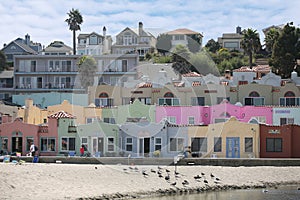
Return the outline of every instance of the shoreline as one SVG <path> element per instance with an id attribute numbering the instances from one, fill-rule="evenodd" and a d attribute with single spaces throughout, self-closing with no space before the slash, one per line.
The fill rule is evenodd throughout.
<path id="1" fill-rule="evenodd" d="M 142 165 L 125 165 L 65 164 L 27 163 L 18 164 L 8 163 L 0 163 L 0 170 L 2 174 L 0 181 L 0 186 L 2 194 L 1 198 L 6 199 L 80 199 L 131 199 L 180 194 L 193 194 L 206 191 L 218 191 L 238 189 L 249 189 L 277 187 L 281 185 L 296 185 L 300 188 L 300 167 L 280 167 L 264 166 L 252 167 L 202 166 L 177 166 L 176 175 L 174 166 Z M 160 178 L 157 171 L 161 171 L 161 176 Z M 169 180 L 165 179 L 169 173 Z M 220 181 L 216 182 L 217 176 Z M 210 177 L 211 173 L 215 177 Z M 199 175 L 199 179 L 194 178 Z M 203 182 L 207 179 L 207 183 Z"/>
<path id="2" fill-rule="evenodd" d="M 244 185 L 240 186 L 236 185 L 226 185 L 210 186 L 206 187 L 190 188 L 173 188 L 162 190 L 143 192 L 121 193 L 107 194 L 103 194 L 99 196 L 91 197 L 84 197 L 76 198 L 79 200 L 97 200 L 118 199 L 149 199 L 153 197 L 163 197 L 177 195 L 182 195 L 197 194 L 205 192 L 223 191 L 234 190 L 241 190 L 245 189 L 250 190 L 254 189 L 273 188 L 277 189 L 277 187 L 291 185 L 300 185 L 300 182 L 284 182 L 280 183 L 264 183 L 261 185 Z M 299 191 L 299 187 L 297 187 L 298 189 Z"/>

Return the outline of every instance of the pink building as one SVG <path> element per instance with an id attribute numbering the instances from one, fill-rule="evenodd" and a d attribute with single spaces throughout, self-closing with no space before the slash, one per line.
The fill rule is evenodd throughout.
<path id="1" fill-rule="evenodd" d="M 169 122 L 174 123 L 180 125 L 191 124 L 200 125 L 198 124 L 203 124 L 204 119 L 203 118 L 203 113 L 204 107 L 202 106 L 156 106 L 156 122 L 158 123 L 162 120 L 167 118 Z"/>
<path id="2" fill-rule="evenodd" d="M 156 123 L 160 122 L 164 118 L 173 123 L 180 125 L 194 124 L 197 125 L 201 124 L 206 125 L 221 122 L 227 121 L 230 117 L 234 116 L 238 120 L 242 122 L 249 122 L 255 120 L 258 122 L 268 124 L 272 124 L 272 107 L 264 106 L 247 106 L 235 105 L 231 104 L 224 100 L 223 102 L 217 105 L 209 106 L 156 106 Z"/>
<path id="3" fill-rule="evenodd" d="M 38 137 L 39 127 L 40 126 L 31 124 L 23 123 L 22 120 L 17 118 L 13 122 L 2 124 L 0 124 L 0 148 L 3 153 L 21 153 L 22 156 L 26 155 L 29 151 L 30 146 L 33 141 L 36 146 L 39 146 L 39 139 Z"/>

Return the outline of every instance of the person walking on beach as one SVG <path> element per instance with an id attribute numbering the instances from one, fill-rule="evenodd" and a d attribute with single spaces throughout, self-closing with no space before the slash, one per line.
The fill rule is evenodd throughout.
<path id="1" fill-rule="evenodd" d="M 82 143 L 80 150 L 80 156 L 83 157 L 84 155 L 84 150 L 85 152 L 84 148 L 84 145 Z"/>

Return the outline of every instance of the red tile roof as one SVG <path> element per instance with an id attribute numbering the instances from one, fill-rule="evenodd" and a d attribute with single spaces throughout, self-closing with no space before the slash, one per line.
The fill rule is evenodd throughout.
<path id="1" fill-rule="evenodd" d="M 260 65 L 252 67 L 252 69 L 251 69 L 247 66 L 243 66 L 237 69 L 233 70 L 235 72 L 255 72 L 270 71 L 271 69 L 272 68 L 268 65 Z"/>
<path id="2" fill-rule="evenodd" d="M 178 29 L 171 31 L 170 31 L 165 34 L 176 35 L 191 35 L 198 34 L 202 35 L 198 32 L 197 32 L 184 28 L 180 28 L 182 29 Z"/>
<path id="3" fill-rule="evenodd" d="M 152 83 L 149 83 L 143 82 L 141 83 L 140 83 L 136 86 L 139 88 L 152 88 Z"/>
<path id="4" fill-rule="evenodd" d="M 63 118 L 73 118 L 71 119 L 77 118 L 71 114 L 68 113 L 64 111 L 59 111 L 55 113 L 48 116 L 48 118 L 54 119 Z"/>

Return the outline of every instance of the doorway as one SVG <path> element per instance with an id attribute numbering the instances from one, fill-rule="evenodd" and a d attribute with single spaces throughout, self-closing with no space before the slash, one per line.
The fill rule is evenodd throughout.
<path id="1" fill-rule="evenodd" d="M 22 142 L 22 137 L 12 137 L 12 152 L 18 152 L 22 153 L 22 146 L 23 140 Z"/>
<path id="2" fill-rule="evenodd" d="M 101 137 L 94 137 L 92 140 L 92 155 L 96 157 L 103 156 L 104 150 L 104 139 Z"/>
<path id="3" fill-rule="evenodd" d="M 238 137 L 227 137 L 226 140 L 226 157 L 229 158 L 240 158 L 240 140 L 239 142 L 240 138 Z"/>
<path id="4" fill-rule="evenodd" d="M 150 138 L 140 138 L 139 141 L 139 156 L 144 157 L 149 157 L 150 151 Z"/>

